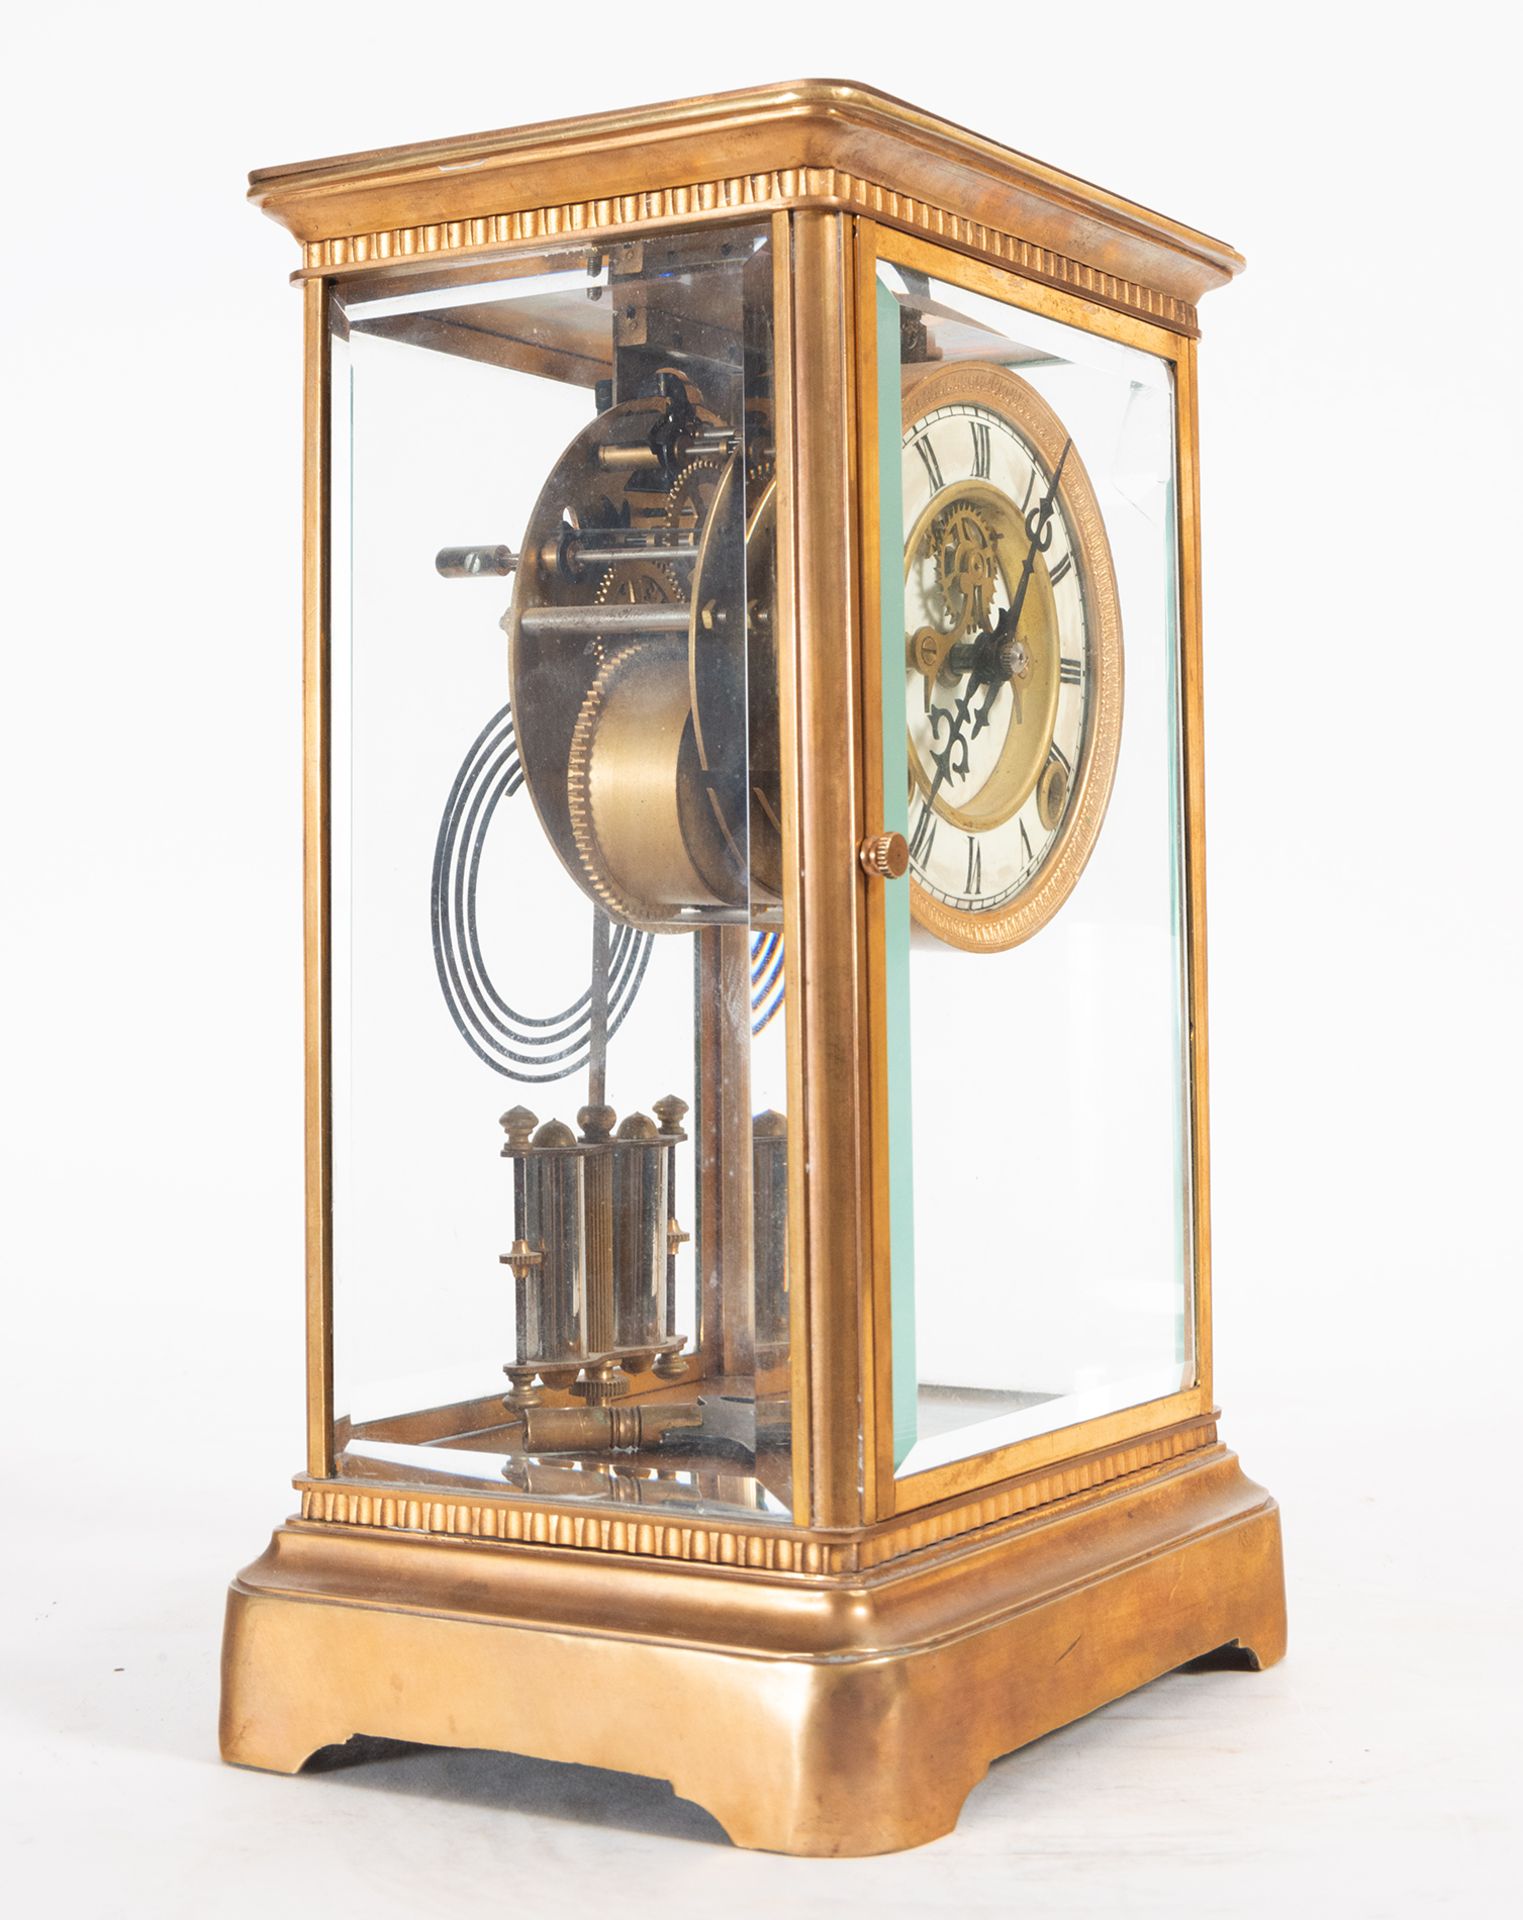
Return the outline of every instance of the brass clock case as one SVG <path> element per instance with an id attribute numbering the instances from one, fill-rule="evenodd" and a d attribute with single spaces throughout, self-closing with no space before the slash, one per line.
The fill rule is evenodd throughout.
<path id="1" fill-rule="evenodd" d="M 1275 1502 L 1219 1443 L 1211 1362 L 1195 302 L 1243 264 L 1230 247 L 901 102 L 842 81 L 786 84 L 263 172 L 253 188 L 299 242 L 305 325 L 306 1429 L 300 1515 L 234 1580 L 223 1652 L 223 1754 L 232 1762 L 290 1772 L 356 1733 L 628 1770 L 703 1804 L 737 1845 L 864 1856 L 944 1835 L 993 1759 L 1189 1661 L 1271 1664 L 1285 1647 Z M 1155 560 L 1176 559 L 1179 718 L 1149 798 L 1169 848 L 1176 975 L 1154 1031 L 1185 1029 L 1163 1061 L 1174 1120 L 1179 1388 L 900 1474 L 895 1335 L 918 1387 L 913 1321 L 893 1245 L 933 1167 L 903 1068 L 917 1036 L 993 1090 L 1031 1063 L 1019 981 L 971 1013 L 1005 1046 L 947 1019 L 944 970 L 904 964 L 904 665 L 897 554 L 881 553 L 906 349 L 951 352 L 968 333 L 917 311 L 921 284 L 991 299 L 1152 357 L 1172 385 L 1172 444 L 1148 470 L 1178 486 L 1173 555 L 1160 528 L 1137 578 L 1136 681 L 1167 669 Z M 502 367 L 504 401 L 459 408 L 460 385 L 432 388 L 473 463 L 448 498 L 549 471 L 519 555 L 453 548 L 458 571 L 505 575 L 521 562 L 509 628 L 511 707 L 491 721 L 454 811 L 482 821 L 521 775 L 550 848 L 582 892 L 620 902 L 619 931 L 596 917 L 587 1017 L 556 1017 L 589 1083 L 576 1130 L 516 1106 L 503 1119 L 509 1153 L 455 1154 L 468 1085 L 405 999 L 415 941 L 408 782 L 481 657 L 417 663 L 414 582 L 429 524 L 385 483 L 420 443 L 430 466 L 450 461 L 445 433 L 349 439 L 367 355 L 384 406 L 397 355 L 355 348 L 353 334 Z M 1040 770 L 1019 806 L 1042 867 L 1007 865 L 1020 893 L 990 912 L 948 913 L 942 936 L 970 948 L 1011 946 L 1048 919 L 1072 889 L 1106 812 L 1121 724 L 1121 626 L 1101 516 L 1076 462 L 1062 471 L 1072 566 L 1056 590 L 1068 634 L 1082 577 L 1089 686 L 1060 675 L 1058 731 L 1073 777 Z M 612 1036 L 621 1003 L 599 953 L 631 948 L 630 925 L 701 928 L 692 944 L 692 1029 L 678 951 L 647 1031 L 690 1085 L 691 1212 L 664 1204 L 677 1191 L 660 1137 L 673 1138 L 681 1096 L 620 1136 L 607 1103 L 598 1025 Z M 973 1342 L 994 1374 L 1060 1384 L 1037 1352 L 1049 1251 L 1023 1221 L 992 1221 L 985 1257 L 967 1261 Z M 359 1432 L 345 1330 L 347 1243 L 384 1284 L 364 1341 L 430 1380 L 466 1336 L 491 1365 L 480 1399 L 419 1407 L 410 1377 L 383 1403 L 388 1434 Z M 1005 369 L 942 359 L 904 366 L 912 414 L 954 394 L 999 412 L 1051 474 L 1063 430 Z M 776 929 L 758 962 L 733 865 L 786 797 Z M 563 452 L 517 408 L 540 376 L 618 396 Z M 776 447 L 780 748 L 762 727 L 770 611 L 758 599 L 769 510 L 757 450 Z M 562 1202 L 584 1285 L 549 1286 L 530 1218 Z M 723 734 L 744 630 L 749 789 L 737 808 Z M 1084 1216 L 1111 1084 L 1074 1084 Z M 682 1284 L 694 1331 L 681 1357 L 654 1307 L 691 1220 Z M 665 434 L 641 395 L 665 376 L 713 429 Z M 355 562 L 366 598 L 366 686 L 356 737 L 349 621 Z M 1000 572 L 979 517 L 952 550 L 971 593 Z M 477 1297 L 502 1300 L 501 1326 L 529 1329 L 505 1377 Z M 983 1164 L 1007 1186 L 1045 1183 L 1047 1161 L 1014 1162 L 996 1137 Z M 649 793 L 649 829 L 625 839 L 615 794 Z M 760 982 L 779 1020 L 765 1056 L 751 1047 Z M 921 1287 L 930 1329 L 962 1311 L 951 1290 Z M 583 1307 L 577 1345 L 529 1302 Z M 351 443 L 372 538 L 356 542 L 350 514 Z M 528 898 L 513 936 L 558 958 Z M 630 1441 L 667 1443 L 672 1470 L 645 1468 Z M 516 846 L 540 842 L 521 801 L 508 818 Z M 1132 751 L 1161 717 L 1134 698 Z M 1025 787 L 1030 765 L 1003 768 L 1002 806 Z M 1096 980 L 1073 979 L 1074 1010 L 1097 1008 Z"/>
<path id="2" fill-rule="evenodd" d="M 938 408 L 971 406 L 997 413 L 1029 447 L 1048 476 L 1061 469 L 1055 498 L 1072 537 L 1086 621 L 1086 705 L 1079 756 L 1070 783 L 1047 757 L 1057 696 L 1057 621 L 1046 561 L 1037 554 L 1020 634 L 1030 634 L 1036 708 L 1030 739 L 1007 743 L 994 774 L 968 808 L 952 808 L 938 797 L 937 810 L 966 832 L 986 831 L 1008 820 L 1036 789 L 1039 817 L 1058 833 L 1032 877 L 1012 899 L 984 911 L 958 909 L 937 898 L 911 873 L 910 907 L 914 920 L 946 943 L 965 951 L 1000 951 L 1018 945 L 1043 928 L 1070 896 L 1094 848 L 1110 799 L 1119 751 L 1123 696 L 1122 626 L 1114 563 L 1094 487 L 1061 419 L 1028 382 L 1001 365 L 978 362 L 938 366 L 907 386 L 903 399 L 904 431 Z M 980 509 L 1003 542 L 1021 536 L 1022 514 L 1016 503 L 985 482 L 967 481 L 939 490 L 909 533 L 905 555 L 906 575 L 938 515 L 963 499 Z M 923 793 L 930 791 L 911 742 L 911 778 Z M 911 643 L 907 669 L 912 686 L 925 678 Z M 1007 562 L 1000 556 L 999 571 L 1008 581 Z"/>

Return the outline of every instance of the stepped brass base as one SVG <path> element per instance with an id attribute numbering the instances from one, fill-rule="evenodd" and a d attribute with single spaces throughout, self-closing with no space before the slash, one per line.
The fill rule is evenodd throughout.
<path id="1" fill-rule="evenodd" d="M 233 1762 L 292 1774 L 317 1750 L 360 1733 L 436 1745 L 498 1749 L 659 1777 L 712 1814 L 736 1844 L 797 1854 L 861 1855 L 914 1846 L 947 1833 L 991 1760 L 1219 1646 L 1236 1642 L 1264 1666 L 1282 1656 L 1285 1634 L 1278 1508 L 1223 1448 L 1211 1447 L 1167 1468 L 1034 1515 L 995 1537 L 972 1537 L 859 1576 L 813 1579 L 559 1549 L 292 1522 L 232 1585 L 223 1653 L 222 1753 Z"/>

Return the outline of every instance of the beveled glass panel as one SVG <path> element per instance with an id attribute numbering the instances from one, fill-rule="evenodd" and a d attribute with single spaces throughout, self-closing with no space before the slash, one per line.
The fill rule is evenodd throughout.
<path id="1" fill-rule="evenodd" d="M 790 1504 L 784 962 L 772 400 L 771 252 L 766 230 L 740 227 L 538 259 L 518 271 L 348 282 L 334 303 L 333 735 L 335 1446 L 343 1476 L 665 1509 L 784 1516 Z"/>
<path id="2" fill-rule="evenodd" d="M 906 1197 L 892 1242 L 895 1467 L 907 1475 L 1173 1394 L 1194 1381 L 1183 912 L 1173 373 L 1164 359 L 885 262 L 878 268 L 885 813 L 902 817 L 912 856 L 909 876 L 888 884 L 890 1179 Z"/>

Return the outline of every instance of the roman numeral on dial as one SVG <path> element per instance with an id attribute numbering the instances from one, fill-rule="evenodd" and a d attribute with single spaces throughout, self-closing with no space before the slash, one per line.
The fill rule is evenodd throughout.
<path id="1" fill-rule="evenodd" d="M 1060 683 L 1067 685 L 1079 685 L 1082 681 L 1082 659 L 1064 656 L 1060 660 Z"/>
<path id="2" fill-rule="evenodd" d="M 912 444 L 924 467 L 932 488 L 933 492 L 940 491 L 945 485 L 936 452 L 928 434 L 923 434 L 913 439 Z"/>
<path id="3" fill-rule="evenodd" d="M 987 422 L 975 420 L 970 422 L 973 447 L 973 473 L 976 478 L 987 479 L 991 470 L 991 443 L 990 428 Z"/>
<path id="4" fill-rule="evenodd" d="M 981 869 L 981 847 L 977 836 L 970 834 L 968 838 L 968 860 L 967 877 L 964 891 L 967 896 L 974 896 L 982 892 Z"/>
<path id="5" fill-rule="evenodd" d="M 938 817 L 929 806 L 922 803 L 910 842 L 910 858 L 916 864 L 923 867 L 929 857 L 935 835 Z"/>
<path id="6" fill-rule="evenodd" d="M 1049 577 L 1050 584 L 1055 588 L 1073 569 L 1073 557 L 1071 553 L 1064 555 L 1060 561 L 1050 570 Z"/>

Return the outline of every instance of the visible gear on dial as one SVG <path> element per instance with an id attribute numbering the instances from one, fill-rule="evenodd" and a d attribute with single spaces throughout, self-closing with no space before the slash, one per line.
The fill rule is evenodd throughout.
<path id="1" fill-rule="evenodd" d="M 950 615 L 962 630 L 972 621 L 986 628 L 992 623 L 993 600 L 1000 583 L 997 535 L 980 509 L 965 499 L 953 502 L 937 520 L 931 533 L 937 584 Z"/>

